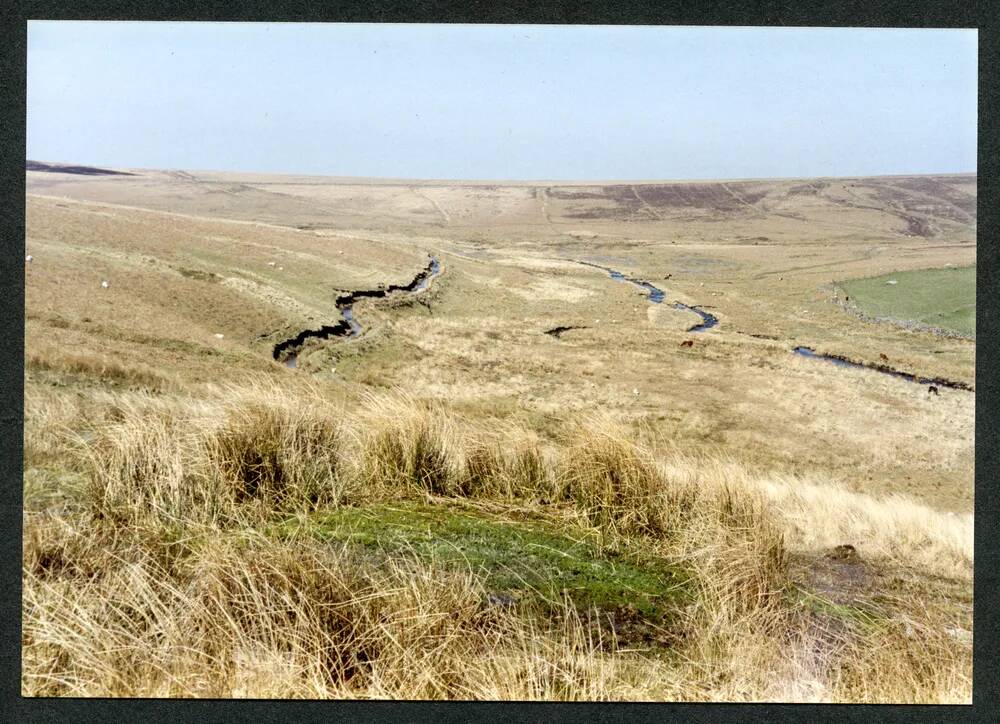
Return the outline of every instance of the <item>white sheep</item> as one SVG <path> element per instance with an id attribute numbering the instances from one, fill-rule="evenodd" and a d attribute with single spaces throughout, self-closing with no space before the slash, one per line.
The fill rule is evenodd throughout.
<path id="1" fill-rule="evenodd" d="M 104 279 L 101 283 L 102 288 L 106 289 L 109 288 L 109 282 L 105 280 Z"/>
<path id="2" fill-rule="evenodd" d="M 224 334 L 220 333 L 216 333 L 214 336 L 218 339 L 222 339 L 224 338 Z"/>
<path id="3" fill-rule="evenodd" d="M 29 255 L 26 256 L 26 262 L 30 263 L 31 262 L 33 261 L 33 256 L 29 254 Z"/>

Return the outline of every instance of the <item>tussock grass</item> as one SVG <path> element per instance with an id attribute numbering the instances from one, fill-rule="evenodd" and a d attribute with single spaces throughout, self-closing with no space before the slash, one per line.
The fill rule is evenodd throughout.
<path id="1" fill-rule="evenodd" d="M 188 524 L 237 524 L 248 517 L 265 517 L 274 511 L 308 509 L 323 505 L 336 505 L 345 498 L 350 483 L 341 473 L 342 435 L 337 411 L 327 405 L 282 399 L 275 388 L 256 386 L 235 393 L 231 388 L 220 391 L 225 400 L 174 407 L 156 404 L 127 403 L 115 409 L 112 423 L 100 429 L 89 454 L 91 507 L 96 518 L 125 526 L 155 523 L 175 526 Z"/>
<path id="2" fill-rule="evenodd" d="M 973 515 L 937 511 L 900 494 L 878 498 L 846 490 L 835 484 L 771 475 L 759 481 L 758 486 L 783 520 L 789 536 L 803 549 L 820 550 L 844 543 L 855 545 L 863 556 L 910 568 L 917 568 L 947 576 L 965 579 L 971 578 L 973 558 Z"/>
<path id="3" fill-rule="evenodd" d="M 174 381 L 160 372 L 143 364 L 131 364 L 127 365 L 103 355 L 91 353 L 82 353 L 44 347 L 40 349 L 36 347 L 25 354 L 25 366 L 27 370 L 49 371 L 100 379 L 102 381 L 122 384 L 138 388 L 164 391 L 176 388 Z"/>
<path id="4" fill-rule="evenodd" d="M 483 607 L 483 589 L 472 574 L 400 557 L 377 570 L 343 549 L 298 540 L 279 542 L 248 534 L 215 541 L 187 560 L 182 578 L 161 567 L 153 557 L 136 554 L 130 562 L 111 562 L 95 579 L 50 580 L 28 570 L 25 579 L 25 601 L 32 613 L 24 628 L 24 695 L 199 696 L 433 698 L 606 698 L 636 690 L 635 683 L 616 670 L 625 668 L 593 640 L 572 610 L 545 628 L 504 609 Z"/>
<path id="5" fill-rule="evenodd" d="M 366 400 L 366 410 L 361 422 L 365 429 L 361 441 L 360 477 L 370 491 L 414 490 L 441 495 L 455 494 L 459 489 L 459 471 L 448 421 L 436 411 L 405 396 L 376 398 L 370 395 Z"/>
<path id="6" fill-rule="evenodd" d="M 551 467 L 537 441 L 528 436 L 522 431 L 507 431 L 506 433 L 473 437 L 466 446 L 464 474 L 460 488 L 463 495 L 512 501 L 519 500 L 531 501 L 540 498 L 551 498 L 554 494 L 554 482 Z"/>
<path id="7" fill-rule="evenodd" d="M 336 504 L 343 493 L 338 484 L 341 476 L 341 430 L 336 419 L 307 409 L 294 410 L 289 406 L 273 406 L 257 403 L 248 406 L 228 409 L 224 424 L 208 440 L 207 459 L 231 488 L 235 503 L 255 500 L 270 508 L 285 509 L 290 505 L 312 507 L 324 504 Z"/>
<path id="8" fill-rule="evenodd" d="M 595 524 L 614 534 L 627 535 L 635 533 L 662 536 L 670 532 L 671 524 L 669 514 L 660 504 L 665 501 L 665 494 L 660 477 L 652 460 L 638 448 L 614 433 L 598 429 L 594 424 L 590 429 L 580 432 L 578 441 L 566 450 L 560 461 L 559 496 L 571 500 Z"/>
<path id="9" fill-rule="evenodd" d="M 957 519 L 924 520 L 916 509 L 898 514 L 891 528 L 872 534 L 897 501 L 875 501 L 856 494 L 831 495 L 819 506 L 820 487 L 754 474 L 735 462 L 643 448 L 608 420 L 588 420 L 546 448 L 531 432 L 513 425 L 488 430 L 454 416 L 445 407 L 397 394 L 369 395 L 355 405 L 338 404 L 307 385 L 295 391 L 258 378 L 239 386 L 207 387 L 200 401 L 130 393 L 104 396 L 88 421 L 96 437 L 74 451 L 89 480 L 83 511 L 26 514 L 24 547 L 24 693 L 44 695 L 743 700 L 786 698 L 798 700 L 963 700 L 970 682 L 968 645 L 945 632 L 965 626 L 965 618 L 923 615 L 909 599 L 881 604 L 883 625 L 853 619 L 848 607 L 804 607 L 789 573 L 788 554 L 869 536 L 877 540 L 863 555 L 887 565 L 948 551 L 940 573 L 961 579 L 970 567 Z M 40 405 L 28 431 L 44 446 L 59 446 L 56 428 L 73 426 L 74 408 Z M 496 587 L 519 591 L 515 603 L 490 602 Z"/>

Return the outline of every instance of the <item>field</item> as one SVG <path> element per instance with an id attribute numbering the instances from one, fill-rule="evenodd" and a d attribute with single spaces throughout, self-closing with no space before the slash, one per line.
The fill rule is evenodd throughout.
<path id="1" fill-rule="evenodd" d="M 975 291 L 976 269 L 972 267 L 909 271 L 866 279 L 853 280 L 842 284 L 845 294 L 852 297 L 857 307 L 865 314 L 871 317 L 921 323 L 930 327 L 952 331 L 975 339 Z"/>
<path id="2" fill-rule="evenodd" d="M 25 419 L 24 693 L 56 695 L 887 701 L 970 701 L 974 392 L 938 384 L 935 391 L 874 369 L 847 369 L 792 353 L 798 347 L 974 388 L 975 342 L 920 325 L 975 330 L 965 301 L 974 290 L 976 178 L 964 176 L 706 182 L 562 183 L 426 182 L 140 170 L 113 175 L 39 165 L 27 172 Z M 441 264 L 426 290 L 354 301 L 359 337 L 306 340 L 292 370 L 273 355 L 283 341 L 339 322 L 338 296 L 411 282 L 431 256 Z M 692 333 L 699 316 L 675 302 L 715 316 L 717 326 Z M 651 303 L 648 291 L 605 268 L 663 290 L 663 303 Z M 922 324 L 874 321 L 880 315 Z"/>

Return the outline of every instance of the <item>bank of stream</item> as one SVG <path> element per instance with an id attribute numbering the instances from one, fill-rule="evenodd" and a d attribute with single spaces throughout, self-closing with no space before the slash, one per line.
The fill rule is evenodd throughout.
<path id="1" fill-rule="evenodd" d="M 396 292 L 417 293 L 427 288 L 431 280 L 441 272 L 440 261 L 435 257 L 431 257 L 427 266 L 417 274 L 410 283 L 402 285 L 392 285 L 371 290 L 350 291 L 337 297 L 335 304 L 341 315 L 341 320 L 332 325 L 325 325 L 315 330 L 305 330 L 290 338 L 276 344 L 273 349 L 273 358 L 284 362 L 289 368 L 296 368 L 298 353 L 304 343 L 309 339 L 327 339 L 334 337 L 353 338 L 361 334 L 363 327 L 354 317 L 353 306 L 356 301 L 363 298 L 382 298 Z"/>

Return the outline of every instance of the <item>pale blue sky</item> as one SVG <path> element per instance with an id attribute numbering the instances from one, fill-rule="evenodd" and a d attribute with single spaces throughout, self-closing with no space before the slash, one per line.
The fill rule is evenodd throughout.
<path id="1" fill-rule="evenodd" d="M 899 30 L 663 27 L 151 23 L 31 21 L 28 28 L 27 158 L 108 166 L 421 178 L 615 180 L 859 175 L 974 171 L 976 167 L 977 33 L 973 30 Z"/>

